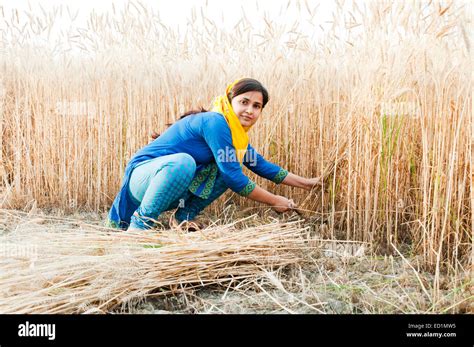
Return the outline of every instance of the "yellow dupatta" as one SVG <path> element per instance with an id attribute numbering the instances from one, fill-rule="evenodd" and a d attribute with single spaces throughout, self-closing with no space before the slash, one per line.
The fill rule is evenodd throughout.
<path id="1" fill-rule="evenodd" d="M 249 143 L 249 139 L 247 133 L 251 127 L 243 127 L 240 122 L 232 107 L 231 103 L 227 96 L 234 86 L 238 82 L 243 78 L 239 78 L 232 83 L 227 86 L 226 90 L 224 95 L 217 96 L 214 100 L 212 106 L 211 111 L 216 112 L 223 114 L 228 124 L 231 131 L 232 138 L 232 142 L 236 151 L 236 155 L 241 165 L 242 165 L 245 154 Z"/>
<path id="2" fill-rule="evenodd" d="M 251 127 L 243 127 L 234 111 L 230 102 L 227 96 L 236 83 L 237 83 L 242 79 L 238 79 L 227 86 L 225 94 L 216 97 L 213 101 L 211 111 L 221 113 L 225 118 L 231 131 L 233 145 L 236 151 L 236 156 L 241 166 L 243 165 L 243 160 L 248 146 L 249 140 L 247 132 Z M 218 170 L 216 163 L 211 163 L 199 171 L 192 181 L 188 189 L 195 195 L 203 199 L 207 199 L 213 190 Z"/>

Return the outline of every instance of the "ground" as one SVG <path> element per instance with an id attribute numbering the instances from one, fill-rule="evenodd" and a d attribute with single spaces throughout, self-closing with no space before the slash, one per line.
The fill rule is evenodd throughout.
<path id="1" fill-rule="evenodd" d="M 288 313 L 474 313 L 473 282 L 469 272 L 458 273 L 456 277 L 441 273 L 440 290 L 437 299 L 433 299 L 434 274 L 421 267 L 421 258 L 374 254 L 370 247 L 361 248 L 350 248 L 356 252 L 343 251 L 343 247 L 331 248 L 325 245 L 301 251 L 301 262 L 297 264 L 275 269 L 268 269 L 257 279 L 238 281 L 225 286 L 213 285 L 188 289 L 185 292 L 133 300 L 113 309 L 112 313 L 267 313 L 275 314 Z M 43 210 L 35 209 L 29 213 L 17 211 L 11 213 L 23 214 L 25 222 L 43 224 L 63 223 L 66 219 L 70 226 L 85 224 L 98 225 L 102 224 L 106 214 L 79 212 L 67 215 L 59 210 Z M 264 211 L 248 219 L 241 227 L 245 228 L 248 223 L 265 223 L 267 219 L 297 219 L 301 216 L 277 215 Z M 239 218 L 250 211 L 243 212 L 229 209 L 225 217 L 221 215 L 217 223 L 226 223 L 230 217 Z M 203 216 L 201 220 L 208 223 L 216 220 L 216 216 L 209 213 Z M 166 228 L 168 214 L 159 219 Z M 4 221 L 4 228 L 9 229 L 13 226 Z M 311 225 L 313 232 L 317 234 L 317 226 Z M 311 219 L 302 223 L 312 224 Z"/>

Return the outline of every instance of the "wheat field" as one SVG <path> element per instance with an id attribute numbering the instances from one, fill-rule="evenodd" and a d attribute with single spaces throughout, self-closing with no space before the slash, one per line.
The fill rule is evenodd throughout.
<path id="1" fill-rule="evenodd" d="M 320 34 L 312 37 L 301 29 L 302 22 L 279 23 L 265 17 L 257 30 L 244 14 L 232 31 L 222 29 L 207 18 L 205 9 L 194 13 L 184 34 L 162 23 L 156 12 L 139 2 L 130 2 L 123 9 L 111 8 L 107 15 L 90 14 L 86 27 L 70 27 L 54 42 L 49 36 L 62 16 L 75 16 L 64 8 L 39 12 L 17 11 L 7 12 L 0 5 L 0 149 L 0 208 L 27 210 L 33 207 L 102 212 L 107 211 L 119 187 L 125 165 L 134 152 L 149 142 L 151 131 L 162 132 L 186 110 L 209 105 L 214 95 L 220 94 L 229 81 L 241 76 L 250 76 L 261 81 L 269 89 L 270 101 L 260 120 L 250 133 L 251 144 L 269 160 L 301 176 L 325 178 L 324 186 L 309 193 L 264 181 L 247 172 L 261 186 L 275 193 L 291 197 L 318 223 L 327 225 L 324 237 L 366 242 L 376 245 L 377 252 L 394 254 L 406 245 L 408 254 L 421 257 L 425 266 L 435 273 L 435 285 L 441 272 L 457 274 L 473 267 L 474 182 L 472 91 L 472 6 L 467 2 L 422 1 L 406 2 L 377 1 L 338 3 L 328 29 L 322 30 L 317 23 L 319 13 L 316 3 L 297 1 L 288 3 L 314 20 L 304 22 Z M 243 208 L 261 208 L 257 204 L 229 192 L 209 209 L 217 212 L 232 202 Z"/>

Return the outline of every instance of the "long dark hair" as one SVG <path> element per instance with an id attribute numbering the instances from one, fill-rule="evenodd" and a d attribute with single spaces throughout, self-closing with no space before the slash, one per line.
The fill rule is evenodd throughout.
<path id="1" fill-rule="evenodd" d="M 263 100 L 262 110 L 269 101 L 269 95 L 267 89 L 258 81 L 254 79 L 250 78 L 243 78 L 232 87 L 231 91 L 227 95 L 230 103 L 234 97 L 252 91 L 262 92 Z M 179 120 L 184 118 L 188 116 L 204 112 L 208 112 L 208 110 L 200 106 L 199 110 L 195 109 L 187 111 L 180 116 Z M 161 134 L 154 132 L 150 135 L 154 139 L 158 138 Z M 173 124 L 167 124 L 169 126 Z"/>

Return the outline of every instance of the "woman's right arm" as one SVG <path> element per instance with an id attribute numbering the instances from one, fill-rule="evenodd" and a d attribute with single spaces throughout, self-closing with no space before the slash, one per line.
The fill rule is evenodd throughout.
<path id="1" fill-rule="evenodd" d="M 242 196 L 247 197 L 253 200 L 270 205 L 276 212 L 284 212 L 290 210 L 296 206 L 293 201 L 281 196 L 275 195 L 258 186 L 243 174 L 241 166 L 235 157 L 223 155 L 225 153 L 230 153 L 235 150 L 232 141 L 230 130 L 223 116 L 217 115 L 208 119 L 202 130 L 202 135 L 213 153 L 217 165 L 224 181 L 230 189 Z"/>

